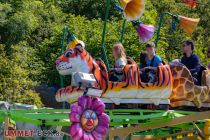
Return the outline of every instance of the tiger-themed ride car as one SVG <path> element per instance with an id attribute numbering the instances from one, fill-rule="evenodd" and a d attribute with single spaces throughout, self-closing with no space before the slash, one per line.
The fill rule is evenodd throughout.
<path id="1" fill-rule="evenodd" d="M 156 81 L 153 83 L 145 83 L 141 81 L 140 72 L 136 62 L 131 59 L 128 59 L 128 64 L 124 67 L 123 72 L 123 79 L 121 82 L 117 82 L 109 81 L 107 68 L 103 61 L 99 59 L 95 59 L 86 51 L 85 47 L 85 43 L 79 40 L 75 39 L 74 35 L 70 33 L 70 40 L 67 46 L 66 50 L 56 61 L 56 67 L 60 75 L 72 75 L 72 77 L 78 77 L 77 80 L 80 79 L 79 84 L 75 84 L 74 79 L 72 81 L 72 85 L 59 89 L 56 94 L 56 101 L 61 102 L 66 101 L 70 103 L 76 102 L 78 98 L 84 94 L 91 96 L 95 96 L 99 97 L 106 103 L 112 103 L 119 104 L 123 103 L 144 104 L 153 104 L 157 105 L 162 104 L 167 104 L 173 107 L 182 106 L 195 106 L 199 108 L 202 107 L 210 107 L 210 82 L 209 84 L 210 72 L 207 70 L 203 71 L 202 82 L 202 86 L 195 85 L 192 77 L 189 71 L 185 66 L 181 64 L 176 62 L 172 62 L 164 65 L 157 68 L 156 77 Z M 84 82 L 83 84 L 82 80 L 89 79 L 89 83 L 84 86 L 90 88 L 83 88 Z"/>

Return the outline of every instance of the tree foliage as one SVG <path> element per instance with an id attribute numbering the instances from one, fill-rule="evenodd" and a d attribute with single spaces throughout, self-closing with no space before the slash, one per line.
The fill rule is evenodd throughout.
<path id="1" fill-rule="evenodd" d="M 33 85 L 34 87 L 37 83 L 30 79 L 30 64 L 30 60 L 26 60 L 29 58 L 30 52 L 34 52 L 30 48 L 26 48 L 23 43 L 18 45 L 12 46 L 11 47 L 11 55 L 9 56 L 5 54 L 5 47 L 4 45 L 0 45 L 0 57 L 1 55 L 0 62 L 0 72 L 1 70 L 0 77 L 1 81 L 0 88 L 0 100 L 5 100 L 11 102 L 18 102 L 23 103 L 34 104 L 38 106 L 38 107 L 42 106 L 42 103 L 38 94 L 33 89 Z"/>

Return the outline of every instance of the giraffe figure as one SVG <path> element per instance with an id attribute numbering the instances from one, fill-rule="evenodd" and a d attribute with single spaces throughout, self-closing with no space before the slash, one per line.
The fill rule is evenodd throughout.
<path id="1" fill-rule="evenodd" d="M 201 85 L 203 86 L 210 85 L 210 70 L 204 70 L 202 74 L 202 80 Z"/>
<path id="2" fill-rule="evenodd" d="M 190 73 L 190 72 L 184 65 L 180 64 L 175 64 L 171 63 L 170 66 L 172 74 L 173 80 L 173 84 L 172 93 L 170 97 L 171 104 L 169 104 L 173 107 L 186 105 L 187 103 L 192 102 L 199 108 L 201 107 L 203 102 L 209 102 L 210 94 L 210 86 L 198 86 L 194 84 L 193 78 Z"/>

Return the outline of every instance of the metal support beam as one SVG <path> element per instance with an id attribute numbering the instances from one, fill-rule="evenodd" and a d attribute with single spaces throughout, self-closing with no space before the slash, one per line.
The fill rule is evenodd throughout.
<path id="1" fill-rule="evenodd" d="M 173 17 L 173 14 L 172 14 L 168 12 L 163 12 L 165 13 L 161 13 L 159 22 L 158 26 L 158 30 L 157 30 L 155 43 L 156 49 L 158 47 L 158 43 L 160 36 L 160 30 L 162 26 L 164 17 L 165 15 L 169 15 Z"/>
<path id="2" fill-rule="evenodd" d="M 106 29 L 106 25 L 109 14 L 110 4 L 110 0 L 106 0 L 106 9 L 105 18 L 103 30 L 102 35 L 102 42 L 101 46 L 102 52 L 102 56 L 105 61 L 106 67 L 107 65 L 107 69 L 109 69 L 110 68 L 109 63 L 109 61 L 106 54 L 105 43 L 104 45 L 105 37 Z"/>
<path id="3" fill-rule="evenodd" d="M 122 30 L 121 35 L 120 42 L 122 43 L 124 36 L 125 31 L 126 19 L 124 19 L 123 22 Z"/>

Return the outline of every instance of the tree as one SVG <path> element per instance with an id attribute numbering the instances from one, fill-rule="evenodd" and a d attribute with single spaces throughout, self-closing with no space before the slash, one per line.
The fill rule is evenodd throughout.
<path id="1" fill-rule="evenodd" d="M 106 0 L 70 0 L 72 1 L 66 0 L 59 0 L 61 1 L 57 1 L 57 3 L 61 8 L 64 13 L 70 13 L 72 14 L 84 16 L 88 18 L 89 19 L 100 19 L 104 20 L 105 14 L 106 4 Z M 110 9 L 109 13 L 110 17 L 122 17 L 116 9 L 114 5 L 117 2 L 113 0 L 110 0 Z M 49 1 L 48 2 L 49 4 Z"/>
<path id="2" fill-rule="evenodd" d="M 0 67 L 1 65 L 0 74 L 1 83 L 0 86 L 0 91 L 1 93 L 0 100 L 5 100 L 11 102 L 17 102 L 21 103 L 34 104 L 38 106 L 38 107 L 42 106 L 42 104 L 39 95 L 33 90 L 33 86 L 37 85 L 36 84 L 36 83 L 32 81 L 29 77 L 30 70 L 28 68 L 28 61 L 27 61 L 29 53 L 26 52 L 30 50 L 24 46 L 20 45 L 21 46 L 12 46 L 12 52 L 13 52 L 11 56 L 7 56 L 5 53 L 5 47 L 4 45 L 0 45 L 0 51 L 2 59 L 0 61 Z"/>

